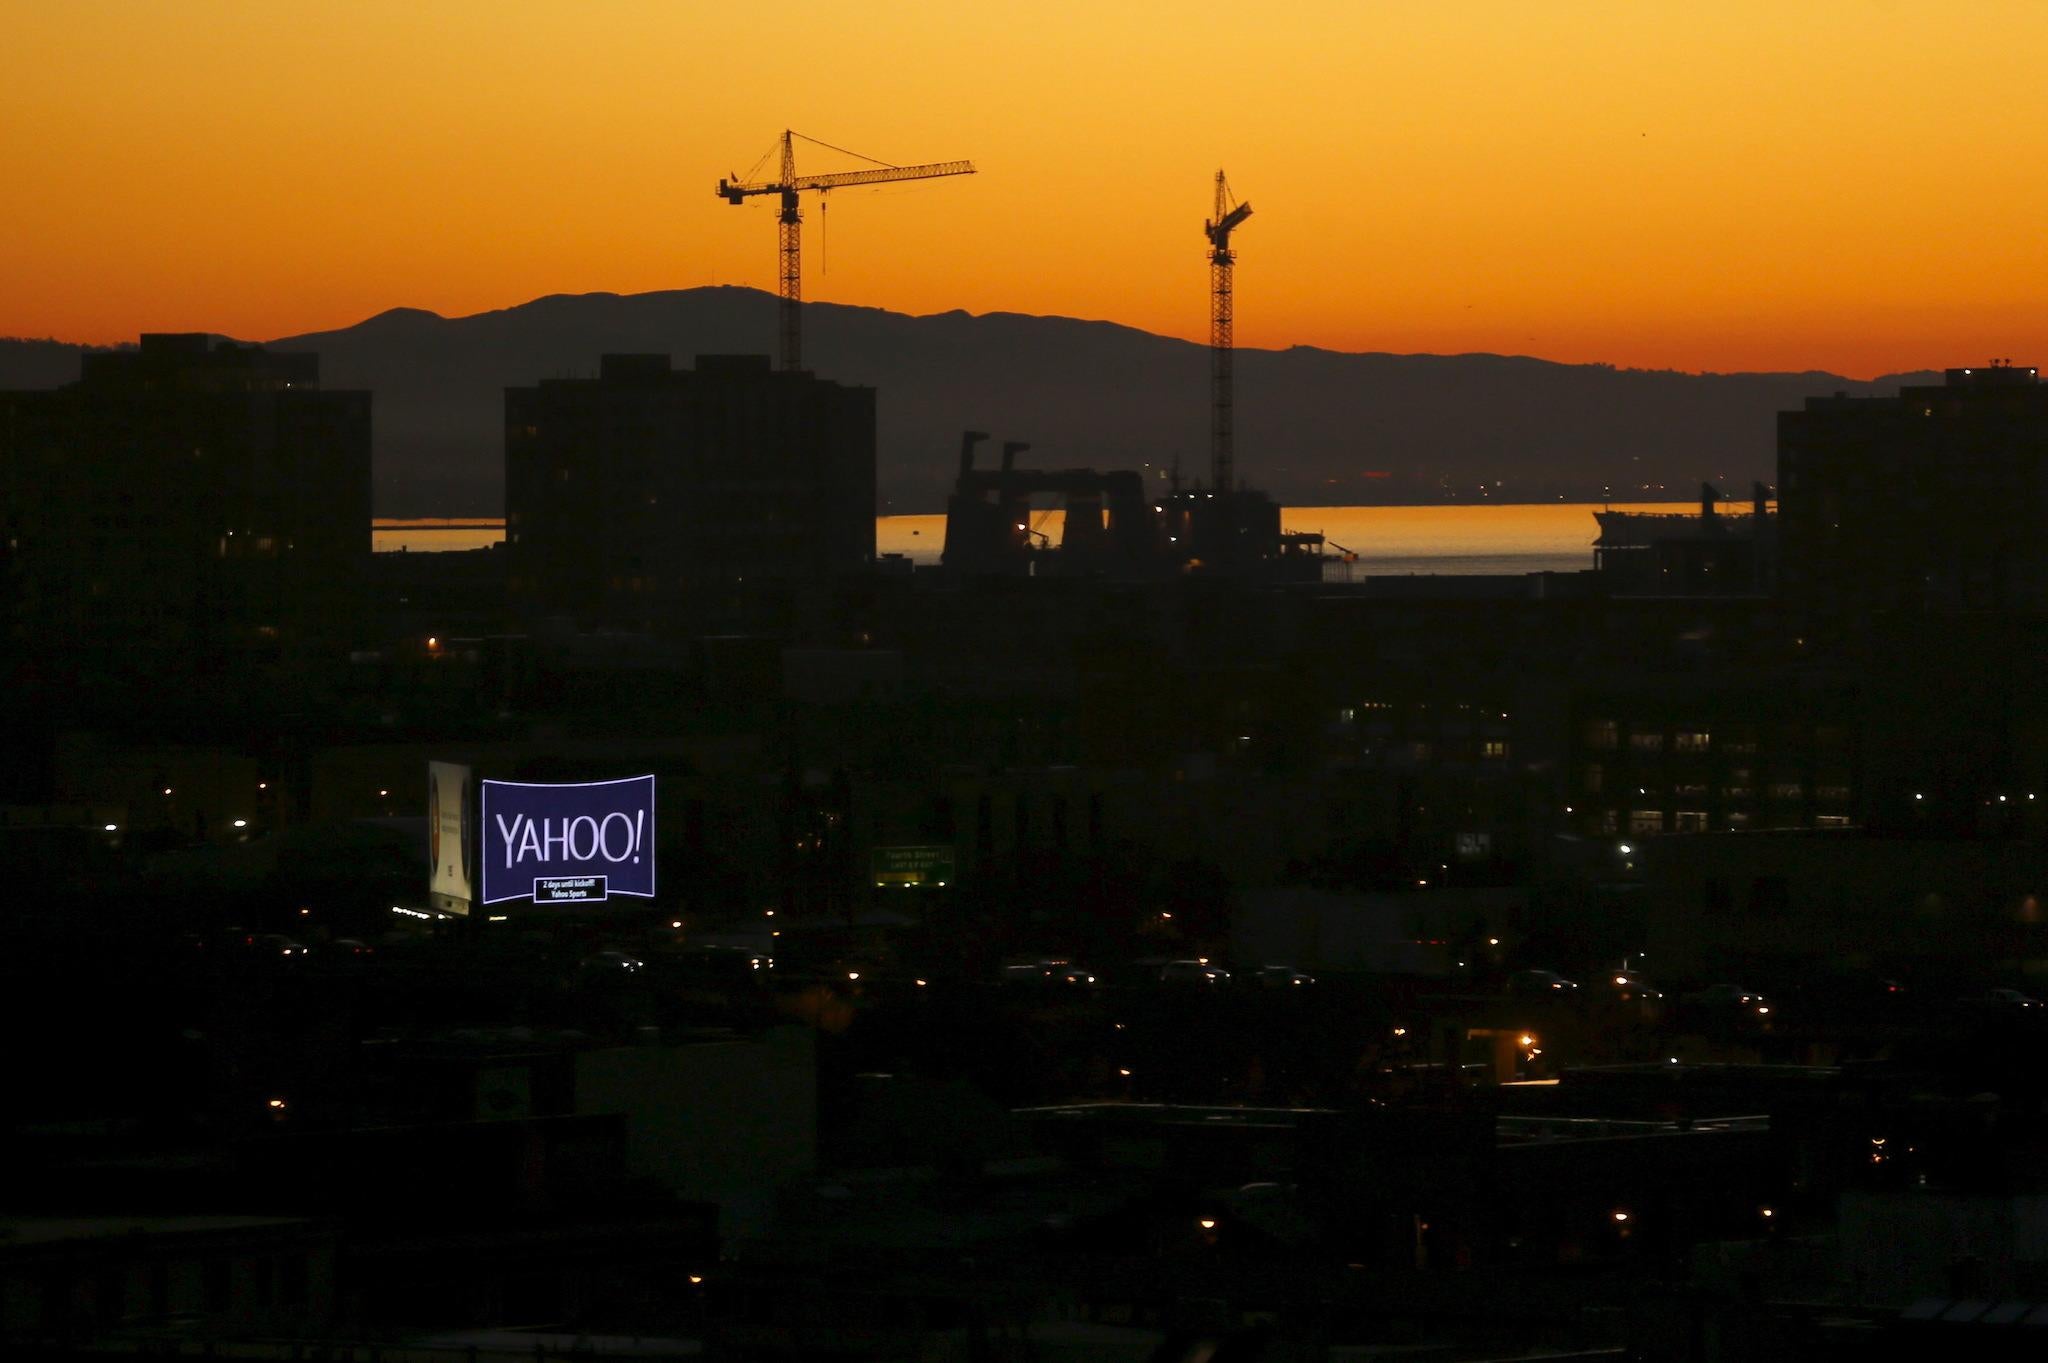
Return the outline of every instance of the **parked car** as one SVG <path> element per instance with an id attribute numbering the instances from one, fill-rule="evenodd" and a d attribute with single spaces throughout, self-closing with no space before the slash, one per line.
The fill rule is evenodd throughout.
<path id="1" fill-rule="evenodd" d="M 1641 973 L 1630 970 L 1616 970 L 1605 977 L 1606 985 L 1612 989 L 1618 998 L 1625 1000 L 1661 999 L 1663 995 Z"/>
<path id="2" fill-rule="evenodd" d="M 1068 960 L 1048 958 L 1004 967 L 1001 977 L 1004 983 L 1016 985 L 1057 985 L 1092 986 L 1098 982 L 1096 976 L 1090 971 Z"/>
<path id="3" fill-rule="evenodd" d="M 718 943 L 693 946 L 664 959 L 681 978 L 698 983 L 747 984 L 760 983 L 775 966 L 775 958 L 765 950 L 739 945 Z"/>
<path id="4" fill-rule="evenodd" d="M 1543 969 L 1526 969 L 1509 976 L 1506 987 L 1508 993 L 1519 995 L 1544 996 L 1559 992 L 1577 991 L 1579 985 L 1554 971 Z"/>
<path id="5" fill-rule="evenodd" d="M 1229 982 L 1229 972 L 1202 959 L 1168 961 L 1161 967 L 1159 978 L 1163 983 L 1188 983 L 1208 985 L 1218 985 Z"/>
<path id="6" fill-rule="evenodd" d="M 1773 1012 L 1771 1001 L 1761 992 L 1730 983 L 1717 983 L 1683 996 L 1682 1002 L 1696 1008 L 1725 1010 L 1739 1014 L 1761 1018 L 1770 1016 Z"/>
<path id="7" fill-rule="evenodd" d="M 1968 1001 L 1984 1008 L 1999 1010 L 2028 1010 L 2041 1008 L 2043 1003 L 2018 990 L 2004 987 L 1993 987 Z"/>

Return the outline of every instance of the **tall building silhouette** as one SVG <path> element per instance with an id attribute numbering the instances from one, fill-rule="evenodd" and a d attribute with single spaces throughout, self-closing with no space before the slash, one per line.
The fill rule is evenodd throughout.
<path id="1" fill-rule="evenodd" d="M 1779 417 L 1781 584 L 1795 645 L 1817 659 L 1846 659 L 1857 678 L 1865 720 L 1866 801 L 1873 824 L 1963 837 L 2009 836 L 2026 827 L 2048 786 L 2048 652 L 2036 624 L 2048 610 L 2048 549 L 2040 530 L 2048 515 L 2048 392 L 2035 369 L 2002 363 L 1947 371 L 1943 384 L 1907 387 L 1890 399 L 1817 398 Z"/>
<path id="2" fill-rule="evenodd" d="M 604 355 L 597 379 L 550 380 L 506 391 L 506 536 L 515 605 L 531 613 L 569 616 L 585 623 L 640 627 L 658 624 L 751 580 L 821 578 L 862 568 L 874 557 L 875 393 L 797 372 L 774 372 L 766 356 L 699 356 L 694 369 L 674 369 L 667 355 Z"/>
<path id="3" fill-rule="evenodd" d="M 2048 608 L 2048 548 L 2040 533 L 2048 507 L 2048 394 L 2033 368 L 1999 365 L 1948 370 L 1943 385 L 1906 387 L 1895 397 L 1855 398 L 1841 395 L 1808 399 L 1803 410 L 1779 414 L 1779 518 L 1783 590 L 1791 604 L 1815 625 L 1848 624 L 1879 614 Z"/>
<path id="4" fill-rule="evenodd" d="M 371 400 L 368 392 L 320 390 L 317 355 L 279 353 L 196 334 L 144 335 L 136 349 L 83 355 L 79 381 L 56 390 L 0 393 L 0 574 L 6 629 L 29 666 L 60 678 L 79 668 L 130 672 L 176 658 L 203 664 L 233 655 L 282 655 L 333 646 L 349 636 L 356 621 L 370 548 Z"/>

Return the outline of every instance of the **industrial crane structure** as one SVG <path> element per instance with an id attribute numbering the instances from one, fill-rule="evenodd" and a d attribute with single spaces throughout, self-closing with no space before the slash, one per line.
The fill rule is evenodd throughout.
<path id="1" fill-rule="evenodd" d="M 975 173 L 975 167 L 967 160 L 900 166 L 876 161 L 874 169 L 800 176 L 795 171 L 794 142 L 798 138 L 864 160 L 873 160 L 786 129 L 780 140 L 780 172 L 774 181 L 753 181 L 734 176 L 719 180 L 716 192 L 734 206 L 742 204 L 749 196 L 780 195 L 779 233 L 780 253 L 780 367 L 784 370 L 802 369 L 801 320 L 801 215 L 798 197 L 802 191 L 828 192 L 835 188 L 862 186 Z"/>
<path id="2" fill-rule="evenodd" d="M 1019 469 L 1014 457 L 1029 446 L 1006 441 L 998 469 L 975 468 L 975 446 L 988 437 L 980 431 L 963 432 L 958 477 L 948 505 L 942 566 L 963 577 L 1065 575 L 1152 579 L 1192 575 L 1284 582 L 1321 582 L 1326 559 L 1324 535 L 1283 529 L 1281 508 L 1267 493 L 1239 484 L 1234 469 L 1233 278 L 1232 233 L 1253 213 L 1249 204 L 1235 202 L 1222 170 L 1215 175 L 1214 217 L 1205 222 L 1211 265 L 1212 478 L 1209 487 L 1181 488 L 1177 468 L 1170 490 L 1147 492 L 1151 474 L 1139 470 Z M 1035 497 L 1058 497 L 1065 515 L 1060 544 L 1032 526 Z M 1358 556 L 1345 550 L 1347 565 Z"/>
<path id="3" fill-rule="evenodd" d="M 1214 216 L 1203 225 L 1210 245 L 1212 430 L 1211 435 L 1212 491 L 1225 495 L 1235 490 L 1234 457 L 1233 270 L 1235 256 L 1229 245 L 1232 231 L 1253 213 L 1249 203 L 1234 203 L 1224 172 L 1219 168 L 1214 179 Z"/>

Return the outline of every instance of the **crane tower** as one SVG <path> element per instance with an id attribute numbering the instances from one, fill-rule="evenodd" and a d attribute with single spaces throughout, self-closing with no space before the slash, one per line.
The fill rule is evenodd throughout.
<path id="1" fill-rule="evenodd" d="M 785 370 L 802 369 L 801 322 L 801 215 L 798 195 L 803 191 L 828 192 L 832 189 L 975 173 L 970 161 L 955 161 L 906 166 L 877 162 L 874 169 L 801 176 L 796 173 L 793 142 L 799 138 L 839 152 L 844 150 L 786 129 L 780 139 L 780 173 L 773 181 L 753 181 L 734 176 L 718 180 L 717 193 L 733 205 L 742 205 L 747 197 L 774 194 L 781 198 L 778 220 L 780 260 L 780 367 Z"/>
<path id="2" fill-rule="evenodd" d="M 1229 245 L 1231 232 L 1252 214 L 1250 203 L 1234 203 L 1224 172 L 1219 168 L 1214 177 L 1214 218 L 1205 221 L 1205 234 L 1210 244 L 1212 430 L 1211 435 L 1212 489 L 1221 494 L 1235 490 L 1234 459 L 1233 272 L 1235 256 Z"/>

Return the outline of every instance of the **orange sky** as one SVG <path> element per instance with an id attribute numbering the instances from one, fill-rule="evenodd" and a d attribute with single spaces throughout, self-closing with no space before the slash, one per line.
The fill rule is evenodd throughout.
<path id="1" fill-rule="evenodd" d="M 915 312 L 1008 310 L 1099 317 L 1197 339 L 1207 335 L 1202 223 L 1216 165 L 1258 212 L 1239 234 L 1239 344 L 1403 351 L 1491 351 L 1684 369 L 1825 368 L 1860 376 L 2007 356 L 2048 359 L 2048 81 L 2048 4 L 1760 3 L 1430 4 L 1372 0 L 1126 3 L 557 3 L 0 0 L 0 333 L 105 342 L 152 330 L 211 330 L 258 338 L 346 325 L 395 304 L 461 315 L 557 292 L 775 283 L 772 208 L 727 206 L 711 193 L 718 175 L 747 169 L 786 125 L 894 162 L 972 157 L 978 177 L 834 194 L 822 253 L 816 208 L 807 219 L 806 296 Z M 799 168 L 846 168 L 822 152 Z"/>

